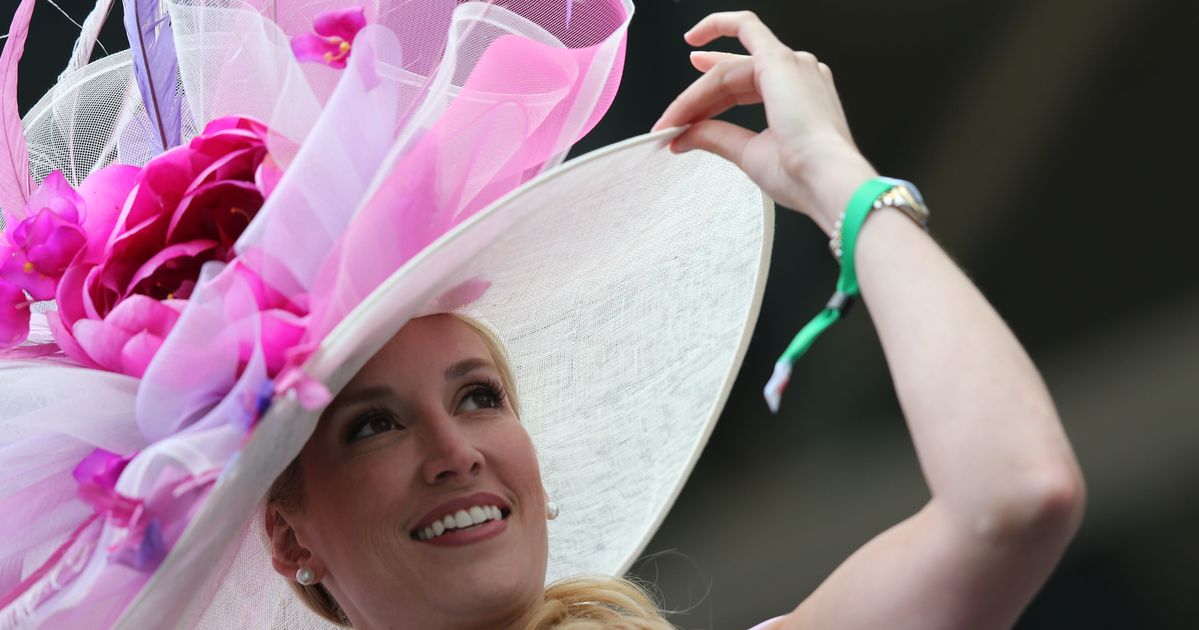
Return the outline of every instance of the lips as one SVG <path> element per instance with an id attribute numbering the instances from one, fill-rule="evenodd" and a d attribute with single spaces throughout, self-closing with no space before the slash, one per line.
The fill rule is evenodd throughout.
<path id="1" fill-rule="evenodd" d="M 412 538 L 419 541 L 434 541 L 446 537 L 459 538 L 461 533 L 483 529 L 494 529 L 495 524 L 502 524 L 512 511 L 506 502 L 499 496 L 488 492 L 480 492 L 465 496 L 455 498 L 438 505 L 423 516 L 409 533 Z"/>

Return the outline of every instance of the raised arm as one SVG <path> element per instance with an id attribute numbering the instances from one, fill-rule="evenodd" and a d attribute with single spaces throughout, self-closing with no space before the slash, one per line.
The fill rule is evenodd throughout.
<path id="1" fill-rule="evenodd" d="M 881 210 L 868 217 L 860 233 L 855 260 L 862 294 L 877 329 L 932 498 L 919 512 L 871 540 L 844 563 L 775 628 L 1009 628 L 1051 572 L 1080 522 L 1085 491 L 1079 469 L 1050 397 L 1034 365 L 997 313 L 931 238 L 897 210 Z M 782 204 L 801 210 L 827 231 L 858 186 L 877 174 L 854 146 L 828 69 L 809 54 L 790 51 L 751 13 L 722 13 L 706 18 L 685 37 L 698 47 L 722 36 L 739 37 L 752 56 L 696 53 L 692 62 L 705 74 L 670 106 L 657 126 L 695 125 L 675 142 L 675 150 L 708 149 L 737 163 Z M 764 102 L 769 128 L 760 135 L 711 118 L 734 105 Z"/>

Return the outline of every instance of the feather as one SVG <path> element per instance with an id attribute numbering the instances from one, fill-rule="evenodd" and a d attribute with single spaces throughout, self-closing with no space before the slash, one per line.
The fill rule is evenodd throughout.
<path id="1" fill-rule="evenodd" d="M 181 126 L 181 101 L 177 90 L 178 72 L 178 62 L 168 17 L 160 15 L 159 0 L 123 0 L 125 27 L 131 48 L 136 79 L 152 129 L 152 135 L 158 142 L 156 154 L 180 144 Z"/>
<path id="2" fill-rule="evenodd" d="M 84 66 L 90 61 L 94 48 L 98 41 L 99 34 L 111 11 L 114 0 L 97 0 L 96 5 L 81 26 L 81 33 L 75 44 L 69 63 L 59 77 L 60 81 L 68 74 Z"/>
<path id="3" fill-rule="evenodd" d="M 23 218 L 25 202 L 32 189 L 32 182 L 29 172 L 28 150 L 18 109 L 17 92 L 18 63 L 23 55 L 25 42 L 29 32 L 29 24 L 34 6 L 34 0 L 22 0 L 16 11 L 0 57 L 0 207 L 4 210 L 5 222 L 14 222 Z"/>

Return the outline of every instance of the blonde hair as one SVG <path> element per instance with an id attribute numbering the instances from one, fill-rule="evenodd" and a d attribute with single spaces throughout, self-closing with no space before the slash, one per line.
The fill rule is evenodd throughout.
<path id="1" fill-rule="evenodd" d="M 578 576 L 558 581 L 546 587 L 544 601 L 524 626 L 525 630 L 673 630 L 673 626 L 663 618 L 652 598 L 640 585 L 624 578 L 607 576 Z"/>
<path id="2" fill-rule="evenodd" d="M 558 581 L 546 587 L 543 603 L 531 613 L 524 625 L 526 630 L 669 630 L 674 628 L 663 617 L 649 594 L 641 586 L 624 578 L 607 576 L 579 576 Z M 508 399 L 518 417 L 520 413 L 515 377 L 510 360 L 500 340 L 487 326 L 469 317 L 455 313 L 451 315 L 467 324 L 480 336 L 500 373 L 500 378 Z M 322 584 L 304 585 L 288 580 L 289 584 L 306 606 L 321 617 L 341 627 L 353 627 L 347 616 L 330 592 Z M 268 501 L 290 509 L 303 509 L 303 476 L 297 456 L 273 483 L 268 493 Z"/>

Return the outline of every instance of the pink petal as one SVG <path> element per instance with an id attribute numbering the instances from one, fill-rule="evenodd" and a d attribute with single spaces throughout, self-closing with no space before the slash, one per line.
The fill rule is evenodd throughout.
<path id="1" fill-rule="evenodd" d="M 116 372 L 121 372 L 121 350 L 131 335 L 129 332 L 100 320 L 88 320 L 76 321 L 72 331 L 75 340 L 85 356 L 94 364 L 103 369 Z"/>
<path id="2" fill-rule="evenodd" d="M 268 155 L 260 164 L 255 173 L 255 184 L 264 198 L 268 197 L 278 184 L 283 175 L 283 171 L 272 157 Z"/>
<path id="3" fill-rule="evenodd" d="M 216 119 L 207 124 L 199 137 L 206 137 L 229 131 L 237 131 L 248 132 L 251 136 L 264 139 L 268 131 L 266 125 L 255 119 L 243 116 L 228 116 Z"/>
<path id="4" fill-rule="evenodd" d="M 315 33 L 324 37 L 339 37 L 347 42 L 352 42 L 356 35 L 365 27 L 367 22 L 364 8 L 360 6 L 337 10 L 331 10 L 320 13 L 314 18 L 313 29 Z"/>
<path id="5" fill-rule="evenodd" d="M 86 457 L 77 465 L 72 474 L 75 480 L 80 484 L 88 484 L 109 490 L 114 490 L 117 481 L 121 473 L 131 458 L 126 457 L 98 448 Z"/>
<path id="6" fill-rule="evenodd" d="M 149 185 L 154 192 L 161 196 L 176 196 L 185 190 L 192 177 L 195 170 L 194 159 L 196 154 L 189 145 L 181 145 L 161 154 L 146 164 L 142 172 L 142 184 Z"/>
<path id="7" fill-rule="evenodd" d="M 327 64 L 336 67 L 335 62 L 326 62 L 326 55 L 335 56 L 341 53 L 339 44 L 320 36 L 311 34 L 303 34 L 292 38 L 291 42 L 293 53 L 300 62 L 313 61 Z"/>
<path id="8" fill-rule="evenodd" d="M 164 339 L 179 318 L 179 312 L 172 306 L 142 295 L 135 295 L 120 302 L 104 320 L 84 319 L 76 322 L 71 331 L 76 342 L 87 358 L 104 369 L 140 377 L 150 360 L 155 342 L 152 338 Z M 127 351 L 126 346 L 132 343 Z"/>
<path id="9" fill-rule="evenodd" d="M 50 173 L 39 187 L 30 197 L 26 207 L 34 212 L 48 207 L 57 215 L 65 220 L 78 223 L 81 219 L 77 210 L 84 205 L 84 200 L 70 185 L 60 171 L 56 170 Z"/>
<path id="10" fill-rule="evenodd" d="M 188 192 L 179 202 L 175 209 L 165 237 L 168 242 L 188 238 L 196 238 L 200 236 L 197 232 L 204 232 L 203 236 L 215 236 L 210 229 L 197 229 L 197 225 L 203 226 L 210 223 L 210 217 L 195 215 L 204 213 L 211 214 L 217 209 L 240 208 L 252 215 L 261 207 L 262 198 L 257 186 L 253 182 L 235 179 L 222 179 L 202 185 Z M 182 227 L 183 235 L 175 234 Z"/>
<path id="11" fill-rule="evenodd" d="M 46 275 L 29 260 L 26 252 L 20 249 L 13 249 L 6 252 L 4 257 L 0 264 L 0 282 L 4 282 L 27 292 L 36 300 L 44 300 L 53 299 L 57 283 L 57 279 Z"/>
<path id="12" fill-rule="evenodd" d="M 282 310 L 272 309 L 261 313 L 261 343 L 269 374 L 276 374 L 283 368 L 287 358 L 287 352 L 301 340 L 307 327 L 307 318 L 297 316 Z"/>
<path id="13" fill-rule="evenodd" d="M 143 331 L 132 336 L 123 347 L 121 355 L 123 373 L 140 378 L 144 375 L 146 369 L 163 342 L 163 339 L 146 331 Z"/>
<path id="14" fill-rule="evenodd" d="M 67 266 L 83 248 L 87 242 L 86 236 L 81 228 L 74 224 L 64 223 L 56 226 L 46 234 L 44 240 L 31 246 L 28 251 L 28 258 L 45 273 L 58 277 L 64 272 Z"/>
<path id="15" fill-rule="evenodd" d="M 119 303 L 105 319 L 106 324 L 117 327 L 132 334 L 145 330 L 157 335 L 165 337 L 179 318 L 179 311 L 170 304 L 142 295 L 133 295 Z"/>
<path id="16" fill-rule="evenodd" d="M 125 165 L 111 165 L 90 174 L 79 186 L 78 193 L 84 200 L 87 208 L 82 226 L 87 235 L 88 243 L 83 260 L 93 263 L 99 262 L 100 257 L 111 236 L 119 216 L 141 172 L 141 168 Z"/>
<path id="17" fill-rule="evenodd" d="M 58 308 L 58 313 L 63 319 L 65 327 L 69 328 L 76 320 L 87 316 L 84 304 L 84 282 L 93 267 L 89 265 L 80 264 L 70 267 L 59 281 L 55 297 Z"/>
<path id="18" fill-rule="evenodd" d="M 163 265 L 172 260 L 187 257 L 194 257 L 201 253 L 211 250 L 217 245 L 217 241 L 203 240 L 195 240 L 168 246 L 157 252 L 137 270 L 127 284 L 127 291 L 132 291 L 139 283 L 148 278 Z"/>
<path id="19" fill-rule="evenodd" d="M 64 354 L 84 367 L 100 368 L 83 349 L 75 338 L 70 329 L 61 318 L 61 312 L 50 311 L 47 315 L 48 326 L 57 344 Z"/>
<path id="20" fill-rule="evenodd" d="M 29 331 L 30 313 L 28 300 L 24 292 L 19 287 L 0 279 L 0 348 L 10 348 L 20 344 L 28 338 Z"/>

